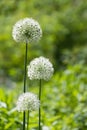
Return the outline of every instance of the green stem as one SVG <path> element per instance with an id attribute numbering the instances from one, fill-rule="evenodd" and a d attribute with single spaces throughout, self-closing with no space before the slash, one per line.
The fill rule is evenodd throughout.
<path id="1" fill-rule="evenodd" d="M 25 118 L 25 110 L 23 113 L 23 130 L 25 130 L 25 121 L 26 123 Z"/>
<path id="2" fill-rule="evenodd" d="M 39 130 L 41 130 L 41 107 L 39 107 Z M 39 99 L 41 103 L 41 80 L 40 78 L 40 82 L 39 91 Z"/>
<path id="3" fill-rule="evenodd" d="M 29 111 L 28 109 L 27 116 L 27 130 L 29 130 Z"/>
<path id="4" fill-rule="evenodd" d="M 26 74 L 27 62 L 27 51 L 28 45 L 26 41 L 25 51 L 25 55 L 24 68 L 24 86 L 23 91 L 25 94 L 26 90 Z M 23 113 L 23 130 L 25 130 L 25 126 L 26 120 L 25 122 L 26 116 L 25 110 Z"/>
<path id="5" fill-rule="evenodd" d="M 25 51 L 25 55 L 24 68 L 24 94 L 26 91 L 26 77 L 27 71 L 26 73 L 27 63 L 27 53 L 28 43 L 26 41 Z"/>

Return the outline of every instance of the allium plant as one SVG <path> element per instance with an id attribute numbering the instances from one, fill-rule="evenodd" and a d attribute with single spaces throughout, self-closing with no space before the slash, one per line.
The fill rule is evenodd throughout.
<path id="1" fill-rule="evenodd" d="M 14 25 L 12 34 L 13 38 L 16 42 L 22 42 L 26 43 L 26 42 L 30 43 L 38 41 L 41 37 L 42 35 L 42 31 L 40 26 L 38 22 L 31 18 L 25 18 L 21 20 L 20 20 Z"/>
<path id="2" fill-rule="evenodd" d="M 40 80 L 39 91 L 39 99 L 41 102 L 41 89 L 42 83 L 41 85 L 41 80 L 46 80 L 46 81 L 50 80 L 51 76 L 52 77 L 54 70 L 53 66 L 49 60 L 49 59 L 46 58 L 41 56 L 42 57 L 36 58 L 30 62 L 30 64 L 28 66 L 28 76 L 30 80 L 34 80 L 34 79 L 38 80 L 36 79 Z M 39 130 L 41 130 L 41 108 L 39 108 Z"/>
<path id="3" fill-rule="evenodd" d="M 30 79 L 31 80 L 38 79 L 38 80 L 42 79 L 47 81 L 48 80 L 52 77 L 54 69 L 53 70 L 53 66 L 49 60 L 49 59 L 46 58 L 41 56 L 42 57 L 36 58 L 30 62 L 29 66 L 28 67 L 28 76 Z"/>
<path id="4" fill-rule="evenodd" d="M 26 90 L 26 71 L 27 61 L 27 57 L 28 43 L 31 43 L 39 41 L 42 35 L 42 31 L 40 26 L 38 22 L 31 18 L 25 18 L 20 20 L 13 26 L 12 35 L 13 39 L 17 42 L 26 43 L 25 46 L 25 56 L 24 60 L 25 58 L 24 69 L 24 84 L 23 91 L 25 94 Z M 24 110 L 23 117 L 23 130 L 25 130 L 25 121 L 26 117 L 25 112 Z"/>
<path id="5" fill-rule="evenodd" d="M 20 112 L 25 112 L 23 111 L 27 112 L 27 130 L 28 130 L 29 126 L 29 112 L 34 111 L 39 109 L 40 103 L 38 97 L 37 99 L 37 95 L 34 94 L 29 92 L 27 92 L 22 94 L 21 94 L 18 99 L 17 102 L 16 110 Z"/>
<path id="6" fill-rule="evenodd" d="M 29 110 L 30 111 L 34 111 L 39 109 L 39 107 L 40 103 L 38 98 L 37 95 L 34 94 L 29 92 L 28 92 L 21 94 L 18 99 L 17 103 L 17 107 L 16 108 L 19 112 L 28 111 Z"/>

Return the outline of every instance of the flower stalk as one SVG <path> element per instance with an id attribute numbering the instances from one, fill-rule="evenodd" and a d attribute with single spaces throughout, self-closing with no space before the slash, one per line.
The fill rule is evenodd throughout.
<path id="1" fill-rule="evenodd" d="M 27 112 L 27 130 L 29 130 L 29 109 Z"/>
<path id="2" fill-rule="evenodd" d="M 26 75 L 27 71 L 26 73 L 27 69 L 26 71 L 27 65 L 27 52 L 28 44 L 26 40 L 25 49 L 25 53 L 24 66 L 24 86 L 23 90 L 25 94 L 26 90 Z M 26 114 L 24 110 L 23 115 L 23 130 L 25 130 L 26 118 Z"/>
<path id="3" fill-rule="evenodd" d="M 41 107 L 39 107 L 39 130 L 41 130 Z M 41 103 L 41 79 L 40 79 L 39 92 L 39 99 Z"/>
<path id="4" fill-rule="evenodd" d="M 24 66 L 24 90 L 23 90 L 25 94 L 26 90 L 26 79 L 27 69 L 26 71 L 27 65 L 27 55 L 28 43 L 26 41 L 25 48 L 25 53 Z"/>

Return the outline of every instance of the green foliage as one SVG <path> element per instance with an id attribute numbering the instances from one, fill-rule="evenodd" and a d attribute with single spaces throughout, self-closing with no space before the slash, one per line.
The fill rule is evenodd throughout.
<path id="1" fill-rule="evenodd" d="M 82 64 L 77 65 L 73 66 L 68 66 L 66 70 L 62 71 L 59 72 L 55 74 L 50 82 L 43 82 L 42 91 L 42 126 L 46 126 L 50 128 L 52 130 L 86 130 L 87 128 L 87 98 L 86 100 L 87 94 L 87 87 L 86 89 L 87 81 L 86 79 L 87 75 L 87 67 L 82 65 Z M 11 130 L 9 129 L 19 130 L 22 126 L 22 113 L 19 113 L 15 111 L 15 106 L 17 98 L 20 93 L 22 93 L 21 84 L 20 84 L 16 87 L 18 88 L 14 88 L 8 91 L 1 89 L 0 90 L 0 98 L 2 102 L 2 108 L 0 104 L 0 119 L 1 122 L 0 129 L 4 128 L 4 130 Z M 38 130 L 38 112 L 31 112 L 30 115 L 30 128 L 32 128 Z M 38 82 L 36 82 L 36 83 L 32 85 L 33 86 L 29 88 L 29 90 L 37 94 L 38 94 Z M 6 105 L 5 104 L 3 108 L 3 104 L 4 102 Z"/>

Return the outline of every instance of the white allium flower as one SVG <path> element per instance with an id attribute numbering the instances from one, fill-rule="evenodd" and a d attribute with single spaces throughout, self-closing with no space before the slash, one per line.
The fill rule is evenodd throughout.
<path id="1" fill-rule="evenodd" d="M 12 33 L 13 39 L 17 42 L 29 42 L 29 43 L 38 41 L 41 37 L 42 35 L 42 31 L 40 26 L 38 22 L 31 18 L 25 18 L 21 20 L 20 20 L 14 25 Z"/>
<path id="2" fill-rule="evenodd" d="M 40 103 L 38 97 L 37 99 L 37 95 L 34 94 L 29 92 L 28 92 L 21 94 L 18 99 L 16 109 L 20 112 L 30 110 L 28 111 L 33 111 L 39 109 L 39 107 Z"/>
<path id="3" fill-rule="evenodd" d="M 42 57 L 36 58 L 30 62 L 30 65 L 28 67 L 28 77 L 31 79 L 29 80 L 37 79 L 41 79 L 48 80 L 52 77 L 54 70 L 53 66 L 49 60 L 50 59 L 45 58 L 41 56 Z"/>

